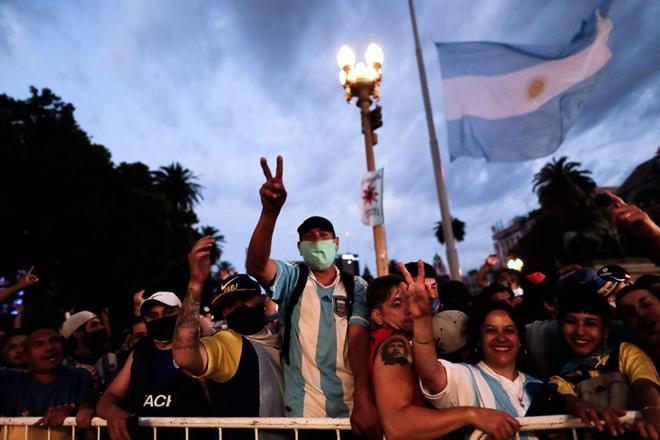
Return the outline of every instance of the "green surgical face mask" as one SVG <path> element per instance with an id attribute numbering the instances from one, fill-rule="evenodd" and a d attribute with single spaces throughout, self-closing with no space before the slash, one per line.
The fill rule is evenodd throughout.
<path id="1" fill-rule="evenodd" d="M 318 270 L 325 270 L 333 264 L 337 251 L 337 243 L 333 240 L 323 240 L 319 241 L 300 241 L 300 252 L 305 262 L 311 269 Z"/>

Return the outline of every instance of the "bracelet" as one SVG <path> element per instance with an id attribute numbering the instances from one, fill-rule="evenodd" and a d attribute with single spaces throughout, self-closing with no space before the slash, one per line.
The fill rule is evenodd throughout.
<path id="1" fill-rule="evenodd" d="M 432 339 L 428 341 L 421 341 L 415 338 L 413 338 L 413 343 L 421 344 L 422 345 L 431 344 L 435 342 L 434 339 Z"/>

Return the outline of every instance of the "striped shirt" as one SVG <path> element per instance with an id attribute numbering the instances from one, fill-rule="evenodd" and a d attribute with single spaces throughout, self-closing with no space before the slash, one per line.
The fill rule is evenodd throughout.
<path id="1" fill-rule="evenodd" d="M 289 364 L 283 363 L 283 371 L 285 383 L 285 408 L 287 417 L 348 417 L 353 406 L 353 376 L 348 360 L 348 326 L 354 324 L 369 328 L 368 309 L 365 300 L 366 282 L 359 277 L 354 277 L 354 299 L 350 321 L 347 316 L 347 296 L 346 291 L 340 280 L 339 271 L 336 267 L 337 276 L 331 285 L 325 286 L 318 282 L 311 271 L 301 296 L 292 313 Z M 281 316 L 285 316 L 286 300 L 296 285 L 300 273 L 298 267 L 281 261 L 277 261 L 277 274 L 272 287 L 273 299 L 279 304 Z"/>
<path id="2" fill-rule="evenodd" d="M 452 363 L 444 360 L 440 360 L 445 368 L 447 376 L 447 387 L 438 394 L 432 394 L 424 388 L 420 381 L 422 392 L 432 405 L 437 408 L 445 408 L 463 406 L 469 406 L 495 409 L 505 412 L 514 417 L 524 417 L 531 403 L 531 396 L 527 385 L 531 383 L 541 383 L 539 380 L 519 372 L 517 378 L 512 381 L 494 371 L 482 361 L 475 365 Z"/>

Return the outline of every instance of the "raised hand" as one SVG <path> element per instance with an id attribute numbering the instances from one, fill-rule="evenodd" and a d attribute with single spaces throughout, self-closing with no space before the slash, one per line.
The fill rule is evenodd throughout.
<path id="1" fill-rule="evenodd" d="M 424 283 L 425 274 L 423 260 L 418 260 L 418 274 L 414 280 L 411 275 L 402 262 L 397 263 L 401 273 L 404 277 L 405 283 L 400 286 L 403 297 L 409 311 L 414 319 L 426 316 L 432 316 L 433 310 L 431 300 L 435 295 L 431 288 Z"/>
<path id="2" fill-rule="evenodd" d="M 603 192 L 613 203 L 608 209 L 610 213 L 612 223 L 617 227 L 637 237 L 647 239 L 657 239 L 660 235 L 660 227 L 654 223 L 647 213 L 639 208 L 635 205 L 626 204 L 623 199 L 608 191 Z"/>
<path id="3" fill-rule="evenodd" d="M 266 181 L 261 187 L 259 192 L 263 209 L 274 214 L 278 214 L 285 202 L 287 195 L 282 179 L 283 173 L 283 160 L 282 156 L 277 156 L 277 163 L 275 176 L 273 176 L 266 159 L 262 157 L 260 162 Z"/>
<path id="4" fill-rule="evenodd" d="M 31 266 L 27 273 L 24 276 L 19 279 L 18 284 L 22 290 L 23 289 L 29 287 L 34 284 L 38 282 L 39 282 L 39 280 L 38 276 L 37 276 L 32 273 L 34 269 L 34 266 Z"/>
<path id="5" fill-rule="evenodd" d="M 205 236 L 198 240 L 193 246 L 188 256 L 188 260 L 190 272 L 190 283 L 202 287 L 210 275 L 211 265 L 210 256 L 211 250 L 215 244 L 215 239 L 209 236 Z"/>

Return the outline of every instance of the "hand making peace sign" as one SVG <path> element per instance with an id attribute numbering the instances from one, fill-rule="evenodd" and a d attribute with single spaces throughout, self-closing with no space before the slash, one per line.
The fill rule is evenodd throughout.
<path id="1" fill-rule="evenodd" d="M 261 187 L 259 192 L 262 204 L 264 210 L 276 214 L 277 215 L 285 202 L 287 195 L 282 179 L 283 171 L 283 160 L 282 156 L 277 156 L 277 160 L 276 173 L 274 177 L 273 176 L 267 162 L 266 158 L 262 157 L 261 160 L 261 165 L 266 181 Z"/>
<path id="2" fill-rule="evenodd" d="M 398 262 L 399 269 L 404 278 L 405 283 L 400 286 L 402 295 L 407 305 L 409 311 L 414 319 L 433 315 L 433 309 L 431 303 L 431 299 L 435 296 L 430 287 L 424 281 L 425 274 L 423 261 L 419 259 L 418 264 L 418 272 L 415 280 L 402 262 Z"/>

